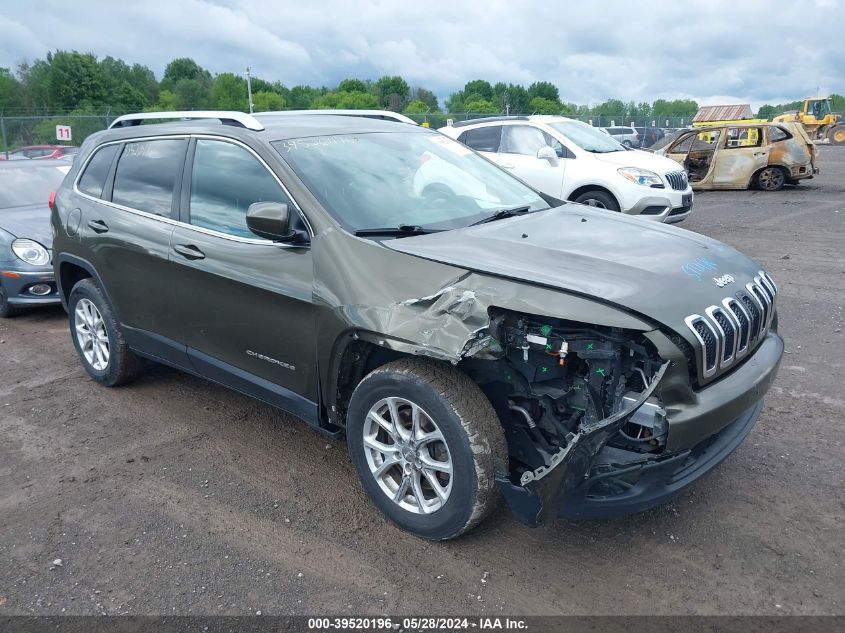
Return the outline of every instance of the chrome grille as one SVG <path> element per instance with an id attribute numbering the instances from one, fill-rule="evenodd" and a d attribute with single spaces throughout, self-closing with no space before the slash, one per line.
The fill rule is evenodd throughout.
<path id="1" fill-rule="evenodd" d="M 710 378 L 720 370 L 728 368 L 744 357 L 753 346 L 764 338 L 772 322 L 775 311 L 775 298 L 777 294 L 777 287 L 765 272 L 760 271 L 757 276 L 735 295 L 724 298 L 720 305 L 712 305 L 705 309 L 704 315 L 694 314 L 687 317 L 685 322 L 698 342 L 697 355 L 698 359 L 697 368 L 701 378 Z"/>
<path id="2" fill-rule="evenodd" d="M 748 313 L 736 299 L 729 297 L 723 300 L 723 304 L 732 316 L 738 328 L 738 339 L 736 352 L 737 358 L 742 357 L 748 349 L 751 331 L 751 324 Z"/>
<path id="3" fill-rule="evenodd" d="M 682 191 L 687 189 L 688 183 L 687 175 L 685 171 L 668 172 L 665 176 L 672 189 Z"/>

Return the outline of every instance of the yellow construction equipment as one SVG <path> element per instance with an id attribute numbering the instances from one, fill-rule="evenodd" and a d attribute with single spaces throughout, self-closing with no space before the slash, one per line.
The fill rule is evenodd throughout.
<path id="1" fill-rule="evenodd" d="M 831 144 L 840 145 L 845 145 L 845 123 L 840 115 L 832 113 L 830 97 L 813 97 L 804 99 L 802 110 L 789 111 L 773 118 L 773 122 L 796 122 L 802 124 L 810 137 L 817 140 L 827 138 Z"/>

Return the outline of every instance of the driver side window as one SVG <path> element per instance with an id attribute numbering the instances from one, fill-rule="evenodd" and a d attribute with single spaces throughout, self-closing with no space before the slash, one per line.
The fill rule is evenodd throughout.
<path id="1" fill-rule="evenodd" d="M 287 204 L 293 208 L 290 200 L 266 167 L 244 148 L 228 142 L 198 138 L 192 168 L 190 199 L 190 224 L 242 238 L 258 238 L 246 225 L 246 214 L 250 205 L 256 202 L 277 202 Z"/>
<path id="2" fill-rule="evenodd" d="M 536 128 L 524 125 L 503 126 L 502 146 L 499 152 L 532 156 L 536 156 L 539 149 L 550 144 L 545 134 L 540 130 Z"/>

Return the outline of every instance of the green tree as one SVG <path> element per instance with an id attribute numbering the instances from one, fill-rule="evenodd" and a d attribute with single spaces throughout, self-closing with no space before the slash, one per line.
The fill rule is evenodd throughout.
<path id="1" fill-rule="evenodd" d="M 290 109 L 299 110 L 310 109 L 314 100 L 320 95 L 320 91 L 310 86 L 298 85 L 290 89 L 289 103 Z"/>
<path id="2" fill-rule="evenodd" d="M 352 78 L 341 80 L 337 88 L 337 92 L 368 92 L 370 88 L 364 81 Z"/>
<path id="3" fill-rule="evenodd" d="M 379 107 L 377 96 L 367 92 L 351 92 L 339 91 L 337 92 L 330 92 L 317 97 L 313 102 L 311 107 L 318 109 L 375 109 Z"/>
<path id="4" fill-rule="evenodd" d="M 73 51 L 69 52 L 58 51 L 52 55 L 48 55 L 49 65 L 49 95 L 50 107 L 54 110 L 69 111 L 79 107 L 106 105 L 109 97 L 106 81 L 101 73 L 95 56 L 91 54 L 84 54 Z"/>
<path id="5" fill-rule="evenodd" d="M 559 102 L 560 100 L 558 88 L 549 82 L 543 81 L 539 81 L 531 84 L 528 88 L 528 94 L 530 98 L 539 97 L 552 101 Z"/>
<path id="6" fill-rule="evenodd" d="M 458 90 L 450 95 L 445 101 L 444 105 L 445 105 L 446 112 L 453 113 L 465 112 L 465 107 L 464 94 L 462 90 Z"/>
<path id="7" fill-rule="evenodd" d="M 260 91 L 253 94 L 254 109 L 256 112 L 277 111 L 284 110 L 286 105 L 284 97 L 276 92 L 270 91 Z"/>
<path id="8" fill-rule="evenodd" d="M 481 79 L 477 79 L 466 83 L 463 89 L 464 94 L 467 95 L 467 100 L 474 100 L 473 97 L 476 96 L 481 99 L 489 101 L 493 101 L 494 93 L 493 88 L 489 82 Z"/>
<path id="9" fill-rule="evenodd" d="M 398 112 L 401 111 L 408 99 L 410 92 L 409 84 L 400 76 L 384 76 L 377 80 L 374 87 L 379 106 Z"/>
<path id="10" fill-rule="evenodd" d="M 411 95 L 412 100 L 420 101 L 422 102 L 433 111 L 439 110 L 438 100 L 435 94 L 431 91 L 422 87 L 418 87 L 412 90 Z"/>
<path id="11" fill-rule="evenodd" d="M 529 105 L 531 98 L 525 88 L 521 85 L 511 84 L 506 85 L 500 82 L 494 86 L 495 102 L 500 107 L 500 111 L 512 114 L 523 114 L 531 112 Z"/>
<path id="12" fill-rule="evenodd" d="M 20 82 L 14 76 L 8 68 L 0 68 L 0 112 L 14 110 L 20 107 L 22 98 Z"/>
<path id="13" fill-rule="evenodd" d="M 247 111 L 248 107 L 248 97 L 247 82 L 242 78 L 231 73 L 221 73 L 214 78 L 211 94 L 211 98 L 212 104 L 215 109 L 226 110 Z"/>
<path id="14" fill-rule="evenodd" d="M 154 105 L 145 109 L 145 111 L 173 111 L 177 110 L 177 99 L 175 93 L 165 89 L 160 91 L 158 100 Z"/>
<path id="15" fill-rule="evenodd" d="M 430 110 L 430 106 L 429 106 L 424 102 L 420 100 L 416 99 L 408 103 L 408 104 L 403 111 L 404 114 L 424 114 Z"/>
<path id="16" fill-rule="evenodd" d="M 175 84 L 173 88 L 173 93 L 175 97 L 176 110 L 183 110 L 210 109 L 212 100 L 210 81 L 187 79 L 180 79 Z"/>
<path id="17" fill-rule="evenodd" d="M 482 99 L 475 99 L 464 104 L 467 112 L 475 114 L 498 114 L 500 111 L 498 107 L 490 101 Z"/>
<path id="18" fill-rule="evenodd" d="M 551 115 L 555 115 L 560 113 L 562 106 L 560 102 L 556 100 L 553 100 L 538 96 L 535 96 L 529 102 L 528 109 L 533 113 Z"/>
<path id="19" fill-rule="evenodd" d="M 197 64 L 192 58 L 178 58 L 171 61 L 166 67 L 161 83 L 162 89 L 174 90 L 177 83 L 183 80 L 211 81 L 211 77 L 210 73 Z"/>

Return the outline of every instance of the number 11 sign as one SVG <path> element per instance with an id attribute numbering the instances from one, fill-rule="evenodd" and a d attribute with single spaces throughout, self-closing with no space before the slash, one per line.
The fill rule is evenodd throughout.
<path id="1" fill-rule="evenodd" d="M 56 137 L 58 141 L 72 141 L 71 127 L 70 126 L 56 125 Z"/>

